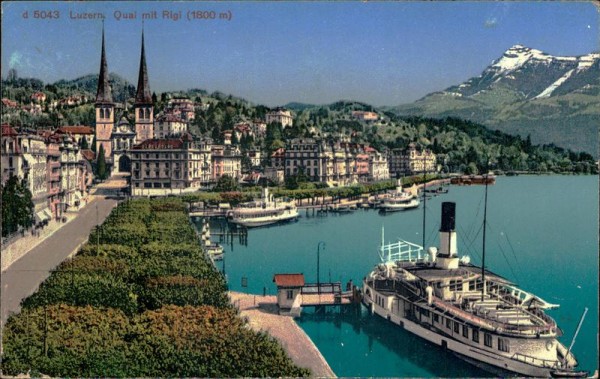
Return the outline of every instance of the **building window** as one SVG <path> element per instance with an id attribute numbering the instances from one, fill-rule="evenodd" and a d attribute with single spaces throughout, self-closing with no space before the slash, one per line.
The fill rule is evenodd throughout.
<path id="1" fill-rule="evenodd" d="M 446 326 L 448 329 L 452 329 L 451 328 L 452 321 L 450 319 L 446 319 Z"/>
<path id="2" fill-rule="evenodd" d="M 453 330 L 454 328 L 454 333 L 457 333 L 458 335 L 459 331 L 459 327 L 460 325 L 456 322 L 455 321 L 453 326 L 454 326 Z"/>
<path id="3" fill-rule="evenodd" d="M 509 352 L 509 340 L 507 339 L 502 338 L 498 338 L 498 350 L 505 352 Z"/>
<path id="4" fill-rule="evenodd" d="M 285 291 L 287 292 L 287 299 L 289 300 L 293 299 L 293 290 L 289 290 Z"/>
<path id="5" fill-rule="evenodd" d="M 468 327 L 467 325 L 463 325 L 462 332 L 463 337 L 468 338 Z"/>
<path id="6" fill-rule="evenodd" d="M 479 331 L 475 329 L 473 329 L 472 334 L 472 340 L 477 343 L 479 343 Z"/>
<path id="7" fill-rule="evenodd" d="M 492 335 L 488 333 L 484 333 L 484 342 L 485 346 L 492 347 Z"/>
<path id="8" fill-rule="evenodd" d="M 433 320 L 435 323 L 439 323 L 439 315 L 434 313 L 433 316 Z"/>

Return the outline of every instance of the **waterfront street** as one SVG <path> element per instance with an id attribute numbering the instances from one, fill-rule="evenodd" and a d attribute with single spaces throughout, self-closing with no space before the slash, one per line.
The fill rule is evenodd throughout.
<path id="1" fill-rule="evenodd" d="M 1 287 L 1 328 L 11 314 L 19 312 L 21 300 L 32 294 L 45 279 L 49 276 L 49 272 L 73 253 L 86 241 L 90 232 L 98 223 L 102 223 L 117 203 L 115 199 L 108 195 L 112 195 L 114 190 L 107 188 L 99 188 L 91 202 L 79 211 L 74 220 L 66 224 L 49 236 L 1 273 L 0 281 Z"/>

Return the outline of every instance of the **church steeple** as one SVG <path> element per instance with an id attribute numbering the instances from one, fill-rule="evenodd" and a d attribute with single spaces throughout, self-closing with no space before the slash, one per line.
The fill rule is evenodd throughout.
<path id="1" fill-rule="evenodd" d="M 108 71 L 106 57 L 105 48 L 105 44 L 104 27 L 103 25 L 102 34 L 102 38 L 101 61 L 96 100 L 96 104 L 109 104 L 113 102 L 112 97 L 111 90 L 109 84 Z"/>
<path id="2" fill-rule="evenodd" d="M 105 47 L 104 24 L 102 31 L 102 44 L 100 69 L 95 107 L 95 122 L 96 151 L 98 155 L 101 148 L 104 150 L 105 158 L 108 163 L 112 162 L 112 144 L 111 139 L 114 123 L 114 105 L 108 78 L 108 71 L 106 59 Z"/>
<path id="3" fill-rule="evenodd" d="M 142 42 L 140 63 L 137 90 L 134 106 L 135 110 L 135 119 L 136 143 L 140 143 L 147 139 L 154 138 L 154 126 L 153 103 L 148 81 L 148 76 L 145 55 L 144 36 L 144 32 L 142 27 Z"/>
<path id="4" fill-rule="evenodd" d="M 136 104 L 152 104 L 152 99 L 150 91 L 149 84 L 146 62 L 145 56 L 144 37 L 144 32 L 142 29 L 141 57 L 140 60 L 139 74 L 138 79 L 137 91 L 135 100 Z"/>

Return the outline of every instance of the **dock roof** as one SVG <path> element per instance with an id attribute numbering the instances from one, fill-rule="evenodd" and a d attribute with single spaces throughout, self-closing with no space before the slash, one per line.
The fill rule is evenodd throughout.
<path id="1" fill-rule="evenodd" d="M 303 287 L 305 283 L 305 279 L 303 273 L 296 273 L 294 274 L 275 274 L 273 281 L 276 283 L 277 287 Z"/>

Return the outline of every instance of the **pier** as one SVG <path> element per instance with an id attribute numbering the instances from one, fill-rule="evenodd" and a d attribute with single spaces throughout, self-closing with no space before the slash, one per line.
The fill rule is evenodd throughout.
<path id="1" fill-rule="evenodd" d="M 240 312 L 241 316 L 247 318 L 248 324 L 253 330 L 266 332 L 279 341 L 295 364 L 301 367 L 307 368 L 311 370 L 311 377 L 326 378 L 335 378 L 335 374 L 325 359 L 309 337 L 296 323 L 292 317 L 279 314 L 277 305 L 276 296 L 261 296 L 229 291 L 230 301 Z"/>
<path id="2" fill-rule="evenodd" d="M 346 287 L 346 291 L 342 291 L 341 282 L 323 283 L 305 283 L 304 274 L 275 274 L 273 280 L 277 286 L 277 292 L 276 303 L 281 315 L 300 316 L 302 308 L 307 307 L 313 307 L 317 308 L 354 306 L 360 303 L 360 292 L 353 286 L 351 280 Z"/>

